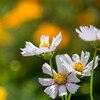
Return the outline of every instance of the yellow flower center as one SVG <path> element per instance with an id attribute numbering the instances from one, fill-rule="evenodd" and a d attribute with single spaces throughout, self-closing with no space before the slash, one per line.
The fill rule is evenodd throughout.
<path id="1" fill-rule="evenodd" d="M 38 46 L 41 47 L 49 47 L 49 43 L 45 42 L 43 42 Z"/>
<path id="2" fill-rule="evenodd" d="M 67 83 L 66 82 L 66 75 L 62 73 L 59 73 L 54 76 L 54 81 L 59 84 L 59 85 Z"/>
<path id="3" fill-rule="evenodd" d="M 74 68 L 76 71 L 83 72 L 84 68 L 85 67 L 81 64 L 83 63 L 78 62 L 77 64 L 76 62 Z"/>

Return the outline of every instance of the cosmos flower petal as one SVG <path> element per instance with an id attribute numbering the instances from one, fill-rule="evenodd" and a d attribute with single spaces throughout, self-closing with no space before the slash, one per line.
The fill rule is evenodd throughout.
<path id="1" fill-rule="evenodd" d="M 100 29 L 97 34 L 97 39 L 100 40 Z"/>
<path id="2" fill-rule="evenodd" d="M 78 54 L 74 54 L 72 58 L 74 62 L 80 62 L 80 59 Z"/>
<path id="3" fill-rule="evenodd" d="M 59 73 L 63 73 L 62 62 L 61 64 L 61 59 L 60 55 L 56 55 L 56 59 L 57 69 Z"/>
<path id="4" fill-rule="evenodd" d="M 71 73 L 68 77 L 67 81 L 70 82 L 80 82 L 80 81 L 76 76 L 74 73 Z"/>
<path id="5" fill-rule="evenodd" d="M 40 38 L 40 43 L 45 42 L 47 42 L 49 45 L 49 36 L 42 35 Z"/>
<path id="6" fill-rule="evenodd" d="M 85 41 L 94 41 L 98 40 L 98 37 L 100 39 L 98 35 L 97 36 L 98 32 L 100 35 L 100 31 L 96 28 L 94 26 L 90 25 L 90 27 L 84 26 L 80 26 L 80 30 L 76 29 L 76 31 L 79 35 L 80 38 Z"/>
<path id="7" fill-rule="evenodd" d="M 46 62 L 44 65 L 43 63 L 42 71 L 43 69 L 43 73 L 53 76 L 52 75 L 51 69 L 50 64 L 49 66 Z M 54 75 L 58 74 L 53 70 Z"/>
<path id="8" fill-rule="evenodd" d="M 89 59 L 90 55 L 90 53 L 86 51 L 87 52 L 82 51 L 81 56 L 81 63 L 85 66 L 87 63 Z"/>
<path id="9" fill-rule="evenodd" d="M 72 83 L 68 83 L 67 82 L 66 87 L 70 93 L 75 94 L 75 93 L 80 86 Z"/>
<path id="10" fill-rule="evenodd" d="M 22 49 L 21 47 L 21 51 L 22 50 L 21 54 L 24 56 L 28 56 L 39 55 L 41 53 L 39 48 L 38 48 L 35 46 L 30 42 L 26 42 L 25 48 Z"/>
<path id="11" fill-rule="evenodd" d="M 82 75 L 82 72 L 76 71 L 75 69 L 75 73 L 78 75 Z"/>
<path id="12" fill-rule="evenodd" d="M 65 73 L 63 74 L 67 75 L 69 74 L 69 70 L 65 67 L 67 66 L 63 66 L 63 60 L 61 56 L 62 55 L 56 55 L 56 60 L 58 73 Z"/>
<path id="13" fill-rule="evenodd" d="M 64 85 L 59 85 L 59 96 L 61 96 L 66 95 L 67 96 L 66 86 Z"/>
<path id="14" fill-rule="evenodd" d="M 84 76 L 90 76 L 91 74 L 91 73 L 90 69 L 87 69 L 83 71 L 82 74 Z"/>
<path id="15" fill-rule="evenodd" d="M 62 55 L 60 56 L 64 59 L 62 60 L 65 60 L 65 62 L 72 65 L 73 63 L 69 55 L 67 54 Z"/>
<path id="16" fill-rule="evenodd" d="M 45 52 L 49 52 L 49 51 L 48 47 L 40 47 L 41 54 Z"/>
<path id="17" fill-rule="evenodd" d="M 99 56 L 96 56 L 95 60 L 94 69 L 98 66 L 98 61 L 100 60 Z M 93 60 L 89 62 L 86 66 L 87 69 L 88 67 L 91 71 L 92 68 L 93 62 Z"/>
<path id="18" fill-rule="evenodd" d="M 98 61 L 100 60 L 99 56 L 96 56 L 95 60 L 94 69 L 98 66 Z"/>
<path id="19" fill-rule="evenodd" d="M 53 85 L 52 85 L 48 87 L 44 90 L 45 93 L 49 95 L 49 97 L 52 97 L 50 98 L 55 99 L 58 91 L 58 86 L 59 85 L 55 84 Z"/>
<path id="20" fill-rule="evenodd" d="M 66 74 L 67 76 L 70 72 L 74 72 L 72 71 L 74 70 L 72 66 L 68 64 L 64 61 L 63 62 L 62 66 L 63 66 L 67 74 Z"/>
<path id="21" fill-rule="evenodd" d="M 52 43 L 50 47 L 50 51 L 54 51 L 56 48 L 60 43 L 62 39 L 61 31 L 57 36 L 55 39 L 53 36 L 53 40 Z"/>
<path id="22" fill-rule="evenodd" d="M 39 78 L 39 83 L 44 86 L 49 86 L 53 84 L 54 84 L 54 79 L 46 78 Z"/>

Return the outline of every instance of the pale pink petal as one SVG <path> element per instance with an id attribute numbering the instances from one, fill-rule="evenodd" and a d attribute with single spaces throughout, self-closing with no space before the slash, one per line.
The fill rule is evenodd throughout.
<path id="1" fill-rule="evenodd" d="M 67 82 L 66 87 L 70 93 L 75 94 L 75 93 L 80 86 L 72 83 L 68 83 Z"/>
<path id="2" fill-rule="evenodd" d="M 46 63 L 42 65 L 44 66 L 42 67 L 43 73 L 47 74 L 52 76 L 52 73 L 51 68 L 49 64 Z M 54 75 L 58 74 L 54 71 L 56 70 L 53 70 Z"/>
<path id="3" fill-rule="evenodd" d="M 57 36 L 55 39 L 53 36 L 53 40 L 52 43 L 50 47 L 50 51 L 54 51 L 56 48 L 60 43 L 62 39 L 61 31 Z"/>
<path id="4" fill-rule="evenodd" d="M 73 64 L 73 63 L 69 55 L 67 54 L 62 55 L 60 56 L 64 59 L 62 60 L 65 60 L 65 62 L 71 65 Z"/>
<path id="5" fill-rule="evenodd" d="M 100 60 L 99 56 L 96 56 L 95 60 L 94 69 L 98 66 L 98 61 Z M 87 68 L 91 70 L 91 68 L 92 70 L 93 60 L 89 62 L 86 66 L 86 68 Z"/>
<path id="6" fill-rule="evenodd" d="M 39 48 L 41 52 L 41 55 L 43 53 L 50 52 L 49 48 L 47 47 L 41 47 Z"/>
<path id="7" fill-rule="evenodd" d="M 80 80 L 76 77 L 75 73 L 71 73 L 67 78 L 68 78 L 67 81 L 68 82 L 80 82 Z"/>
<path id="8" fill-rule="evenodd" d="M 45 93 L 49 95 L 49 97 L 52 97 L 50 98 L 55 99 L 58 91 L 58 86 L 59 85 L 55 84 L 53 85 L 52 85 L 48 87 L 44 90 Z"/>
<path id="9" fill-rule="evenodd" d="M 91 27 L 85 26 L 80 26 L 80 30 L 76 29 L 76 31 L 79 35 L 80 38 L 85 41 L 94 41 L 98 40 L 99 35 L 98 37 L 97 35 L 99 31 L 98 29 L 91 25 L 89 26 Z"/>
<path id="10" fill-rule="evenodd" d="M 67 96 L 66 86 L 64 85 L 59 85 L 59 96 L 63 96 L 66 95 Z"/>
<path id="11" fill-rule="evenodd" d="M 86 51 L 87 52 L 82 51 L 81 56 L 81 63 L 85 66 L 87 63 L 89 59 L 90 55 L 90 53 Z"/>
<path id="12" fill-rule="evenodd" d="M 74 54 L 72 58 L 74 62 L 77 62 L 75 63 L 80 62 L 80 59 L 78 54 Z"/>
<path id="13" fill-rule="evenodd" d="M 49 45 L 49 36 L 42 35 L 40 38 L 40 43 L 45 42 L 47 42 Z"/>
<path id="14" fill-rule="evenodd" d="M 66 68 L 67 67 L 63 65 L 64 60 L 63 59 L 60 55 L 57 55 L 56 58 L 57 67 L 58 73 L 65 73 L 63 74 L 67 75 L 69 74 L 69 70 Z"/>
<path id="15" fill-rule="evenodd" d="M 39 83 L 44 86 L 49 86 L 53 84 L 54 84 L 54 79 L 46 78 L 39 78 Z"/>
<path id="16" fill-rule="evenodd" d="M 91 74 L 91 70 L 87 68 L 88 69 L 86 69 L 82 72 L 82 76 L 90 76 Z"/>
<path id="17" fill-rule="evenodd" d="M 64 71 L 65 74 L 65 71 L 67 76 L 71 71 L 72 73 L 74 69 L 72 68 L 74 67 L 68 64 L 67 64 L 64 60 L 62 65 L 64 68 L 63 67 Z"/>
<path id="18" fill-rule="evenodd" d="M 41 54 L 40 49 L 35 46 L 30 42 L 26 42 L 25 48 L 21 48 L 22 52 L 20 53 L 24 56 L 32 56 Z"/>
<path id="19" fill-rule="evenodd" d="M 58 73 L 63 73 L 63 69 L 61 61 L 61 59 L 60 55 L 56 55 L 56 61 Z"/>

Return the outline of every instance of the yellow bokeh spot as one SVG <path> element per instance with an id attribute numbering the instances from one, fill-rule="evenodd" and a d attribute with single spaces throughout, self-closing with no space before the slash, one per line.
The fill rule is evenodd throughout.
<path id="1" fill-rule="evenodd" d="M 89 83 L 83 83 L 81 87 L 81 90 L 83 94 L 89 94 L 90 92 L 90 88 Z"/>
<path id="2" fill-rule="evenodd" d="M 45 23 L 41 25 L 40 26 L 34 33 L 33 36 L 33 41 L 39 44 L 40 43 L 40 39 L 41 35 L 47 35 L 45 36 L 49 35 L 50 45 L 51 43 L 54 35 L 55 38 L 59 33 L 60 31 L 62 34 L 62 40 L 58 47 L 59 48 L 63 48 L 67 47 L 70 42 L 71 36 L 70 32 L 67 28 L 66 30 L 62 29 L 61 28 L 50 23 Z"/>
<path id="3" fill-rule="evenodd" d="M 74 68 L 76 71 L 83 72 L 84 68 L 84 66 L 79 62 L 77 64 L 76 62 Z"/>
<path id="4" fill-rule="evenodd" d="M 76 21 L 79 26 L 82 25 L 87 25 L 94 24 L 96 20 L 96 15 L 92 12 L 86 12 L 88 11 L 80 13 L 77 15 Z"/>
<path id="5" fill-rule="evenodd" d="M 6 100 L 7 96 L 7 94 L 6 90 L 2 87 L 0 87 L 0 100 Z"/>
<path id="6" fill-rule="evenodd" d="M 17 60 L 13 60 L 10 65 L 10 68 L 14 71 L 19 71 L 21 67 L 21 63 L 18 61 Z"/>
<path id="7" fill-rule="evenodd" d="M 13 44 L 14 40 L 11 34 L 4 32 L 0 32 L 0 45 L 2 45 L 7 46 Z"/>
<path id="8" fill-rule="evenodd" d="M 59 84 L 59 85 L 67 83 L 66 82 L 66 75 L 62 73 L 59 73 L 54 76 L 54 81 Z"/>
<path id="9" fill-rule="evenodd" d="M 42 15 L 43 10 L 39 3 L 31 1 L 31 0 L 28 1 L 24 0 L 26 1 L 21 1 L 17 3 L 14 9 L 6 14 L 5 15 L 3 18 L 4 23 L 7 27 L 12 28 L 17 28 L 24 22 L 28 20 L 33 19 L 40 18 Z"/>
<path id="10" fill-rule="evenodd" d="M 4 29 L 4 25 L 2 20 L 0 20 L 0 34 Z"/>

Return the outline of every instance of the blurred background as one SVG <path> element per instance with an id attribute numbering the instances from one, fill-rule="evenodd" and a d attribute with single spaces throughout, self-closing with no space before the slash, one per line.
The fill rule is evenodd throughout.
<path id="1" fill-rule="evenodd" d="M 80 39 L 75 31 L 75 28 L 79 28 L 80 25 L 91 25 L 91 24 L 99 28 L 100 28 L 100 0 L 0 0 L 0 100 L 52 100 L 43 92 L 46 87 L 41 86 L 38 81 L 38 77 L 50 77 L 42 73 L 42 69 L 41 69 L 43 62 L 49 62 L 41 58 L 35 56 L 29 57 L 24 57 L 20 54 L 21 52 L 20 48 L 24 48 L 26 43 L 24 42 L 29 41 L 38 46 L 40 41 L 40 36 L 43 35 L 49 35 L 50 37 L 50 41 L 52 41 L 52 37 L 57 35 L 60 32 L 62 32 L 62 41 L 60 45 L 58 46 L 56 54 L 61 54 L 68 53 L 71 57 L 73 53 L 77 53 L 80 55 L 82 50 L 91 52 L 91 57 L 89 61 L 92 59 L 94 50 L 88 43 L 81 40 Z M 84 100 L 90 100 L 89 97 L 89 77 L 85 77 L 87 78 L 82 79 L 80 88 L 75 95 L 73 95 L 71 100 Z M 100 88 L 99 90 L 100 84 L 100 68 L 99 66 L 95 69 L 94 80 L 94 94 L 95 100 L 99 100 L 100 98 Z M 56 71 L 56 69 L 55 56 L 54 58 L 53 56 L 53 66 Z M 58 98 L 57 96 L 56 100 L 60 100 L 59 96 Z M 98 50 L 98 54 L 100 54 L 99 52 Z"/>

